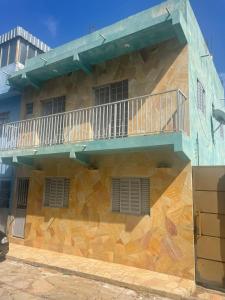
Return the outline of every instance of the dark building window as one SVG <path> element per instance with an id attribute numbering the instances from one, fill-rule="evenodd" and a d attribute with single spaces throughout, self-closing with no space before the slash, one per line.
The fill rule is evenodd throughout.
<path id="1" fill-rule="evenodd" d="M 124 80 L 122 81 L 103 86 L 98 87 L 94 89 L 95 93 L 95 104 L 98 105 L 119 101 L 123 100 L 128 99 L 128 80 Z"/>
<path id="2" fill-rule="evenodd" d="M 7 180 L 1 180 L 0 183 L 0 208 L 9 208 L 10 195 L 11 185 L 11 181 Z"/>
<path id="3" fill-rule="evenodd" d="M 8 112 L 0 112 L 0 125 L 3 124 L 8 123 L 10 120 L 10 113 Z"/>
<path id="4" fill-rule="evenodd" d="M 43 101 L 42 107 L 43 111 L 42 113 L 44 116 L 49 115 L 65 112 L 65 96 L 60 96 L 62 97 L 57 97 L 46 100 Z"/>
<path id="5" fill-rule="evenodd" d="M 25 64 L 25 62 L 27 58 L 27 44 L 22 40 L 20 40 L 20 47 L 19 58 L 19 62 L 23 64 Z"/>
<path id="6" fill-rule="evenodd" d="M 14 63 L 15 62 L 16 54 L 16 48 L 17 42 L 15 38 L 14 41 L 13 39 L 10 43 L 9 54 L 9 59 L 8 64 Z"/>
<path id="7" fill-rule="evenodd" d="M 30 116 L 33 115 L 33 103 L 31 102 L 32 103 L 27 103 L 26 106 L 26 116 Z"/>
<path id="8" fill-rule="evenodd" d="M 123 104 L 119 105 L 116 104 L 111 106 L 110 114 L 107 118 L 107 114 L 100 114 L 101 116 L 94 124 L 94 129 L 93 127 L 94 135 L 94 139 L 105 138 L 109 138 L 117 136 L 118 137 L 122 136 L 123 137 L 127 136 L 128 130 L 128 102 L 123 102 Z M 101 105 L 109 103 L 113 103 L 124 100 L 128 99 L 128 80 L 124 80 L 119 82 L 118 82 L 107 85 L 101 86 L 94 89 L 95 103 L 97 105 Z"/>
<path id="9" fill-rule="evenodd" d="M 18 61 L 23 64 L 25 64 L 26 59 L 29 58 L 33 57 L 39 54 L 43 53 L 44 52 L 40 50 L 35 47 L 28 42 L 21 38 L 20 39 L 16 38 L 15 38 L 10 41 L 2 44 L 1 46 L 0 44 L 0 67 L 3 67 L 13 63 L 16 62 L 17 55 L 18 54 Z M 19 40 L 19 48 L 18 48 L 17 47 L 17 43 Z M 17 54 L 17 49 L 19 50 Z"/>
<path id="10" fill-rule="evenodd" d="M 206 113 L 206 93 L 204 88 L 202 84 L 198 79 L 197 82 L 197 106 L 200 111 L 205 115 Z"/>
<path id="11" fill-rule="evenodd" d="M 30 58 L 34 57 L 36 54 L 36 48 L 31 45 L 29 45 L 27 58 L 29 59 Z"/>
<path id="12" fill-rule="evenodd" d="M 10 113 L 8 112 L 3 112 L 1 113 L 0 114 L 0 138 L 2 135 L 3 127 L 2 125 L 6 123 L 9 123 L 10 119 Z"/>
<path id="13" fill-rule="evenodd" d="M 8 44 L 3 44 L 1 48 L 1 67 L 3 67 L 7 65 L 8 61 L 8 54 L 9 44 L 7 43 Z"/>

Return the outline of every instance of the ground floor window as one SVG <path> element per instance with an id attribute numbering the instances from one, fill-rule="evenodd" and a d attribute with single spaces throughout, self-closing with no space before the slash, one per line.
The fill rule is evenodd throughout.
<path id="1" fill-rule="evenodd" d="M 64 207 L 68 207 L 69 195 L 69 191 L 70 181 L 68 178 L 60 177 L 49 177 L 45 179 L 44 202 L 44 206 L 46 207 L 59 208 Z"/>
<path id="2" fill-rule="evenodd" d="M 140 215 L 150 214 L 150 182 L 149 178 L 143 178 L 128 177 L 124 178 L 112 178 L 112 211 L 117 212 L 129 214 Z"/>
<path id="3" fill-rule="evenodd" d="M 0 180 L 0 208 L 9 208 L 10 195 L 11 189 L 11 181 L 9 180 Z"/>

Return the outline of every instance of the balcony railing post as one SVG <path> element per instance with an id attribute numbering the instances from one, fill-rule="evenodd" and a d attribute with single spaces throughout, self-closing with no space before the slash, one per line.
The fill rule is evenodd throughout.
<path id="1" fill-rule="evenodd" d="M 187 98 L 180 90 L 174 90 L 168 92 L 138 97 L 77 110 L 26 120 L 0 125 L 1 138 L 0 143 L 0 148 L 3 150 L 31 147 L 44 146 L 87 140 L 103 139 L 122 137 L 129 135 L 150 134 L 162 132 L 185 130 L 186 124 L 187 111 L 185 107 Z"/>

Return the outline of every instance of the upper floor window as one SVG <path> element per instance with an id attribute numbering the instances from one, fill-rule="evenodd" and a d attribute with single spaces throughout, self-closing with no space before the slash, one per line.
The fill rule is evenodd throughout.
<path id="1" fill-rule="evenodd" d="M 19 54 L 19 62 L 23 64 L 24 65 L 27 58 L 27 54 L 28 50 L 27 47 L 27 43 L 25 41 L 21 40 L 20 39 Z"/>
<path id="2" fill-rule="evenodd" d="M 33 115 L 33 103 L 31 102 L 32 103 L 27 103 L 26 106 L 26 116 L 28 117 Z"/>
<path id="3" fill-rule="evenodd" d="M 45 115 L 49 115 L 65 112 L 65 100 L 66 100 L 65 96 L 59 96 L 61 97 L 56 97 L 45 100 L 42 103 L 42 115 L 47 116 Z"/>
<path id="4" fill-rule="evenodd" d="M 197 82 L 197 106 L 200 111 L 205 115 L 206 111 L 206 93 L 204 88 L 202 84 L 198 79 Z"/>
<path id="5" fill-rule="evenodd" d="M 7 123 L 10 121 L 10 113 L 8 112 L 1 112 L 0 115 L 0 125 Z"/>
<path id="6" fill-rule="evenodd" d="M 119 82 L 118 82 L 102 86 L 98 87 L 94 89 L 95 95 L 95 104 L 98 105 L 104 104 L 112 102 L 120 101 L 128 98 L 128 80 L 124 80 Z"/>
<path id="7" fill-rule="evenodd" d="M 0 66 L 3 67 L 16 62 L 17 52 L 17 43 L 18 39 L 15 38 L 8 42 L 4 43 L 0 46 Z"/>
<path id="8" fill-rule="evenodd" d="M 26 59 L 29 58 L 36 56 L 38 54 L 43 53 L 41 50 L 37 49 L 37 48 L 21 38 L 20 39 L 16 38 L 15 38 L 7 42 L 0 45 L 0 67 L 3 67 L 18 61 L 23 64 L 25 64 Z"/>
<path id="9" fill-rule="evenodd" d="M 16 50 L 17 42 L 15 38 L 14 40 L 12 40 L 9 44 L 9 48 L 10 46 L 9 51 L 8 60 L 8 64 L 14 63 L 16 59 Z"/>
<path id="10" fill-rule="evenodd" d="M 149 178 L 123 177 L 125 178 L 112 178 L 112 211 L 121 213 L 137 215 L 141 215 L 150 214 L 150 182 Z"/>

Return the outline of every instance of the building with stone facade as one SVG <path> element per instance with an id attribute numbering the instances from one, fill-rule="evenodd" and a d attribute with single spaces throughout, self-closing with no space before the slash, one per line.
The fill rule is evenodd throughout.
<path id="1" fill-rule="evenodd" d="M 10 31 L 1 35 L 0 36 L 0 124 L 16 121 L 20 119 L 21 97 L 19 90 L 9 86 L 8 81 L 8 77 L 16 71 L 21 69 L 24 67 L 26 59 L 36 56 L 49 50 L 49 47 L 41 41 L 29 33 L 21 27 L 17 27 Z M 14 181 L 15 169 L 10 165 L 0 164 L 0 230 L 5 231 L 12 201 L 12 192 Z"/>
<path id="2" fill-rule="evenodd" d="M 225 164 L 224 141 L 222 130 L 214 130 L 220 125 L 212 116 L 212 103 L 216 106 L 219 100 L 224 98 L 224 90 L 193 12 L 188 0 L 169 0 L 156 6 L 41 55 L 28 60 L 24 69 L 17 72 L 9 78 L 10 86 L 22 90 L 21 111 L 21 121 L 3 125 L 3 137 L 0 154 L 2 162 L 17 164 L 17 181 L 14 191 L 14 220 L 10 228 L 12 242 L 45 249 L 137 267 L 193 279 L 195 275 L 195 261 L 192 180 L 192 166 Z M 31 103 L 33 108 L 31 115 L 26 114 Z"/>

